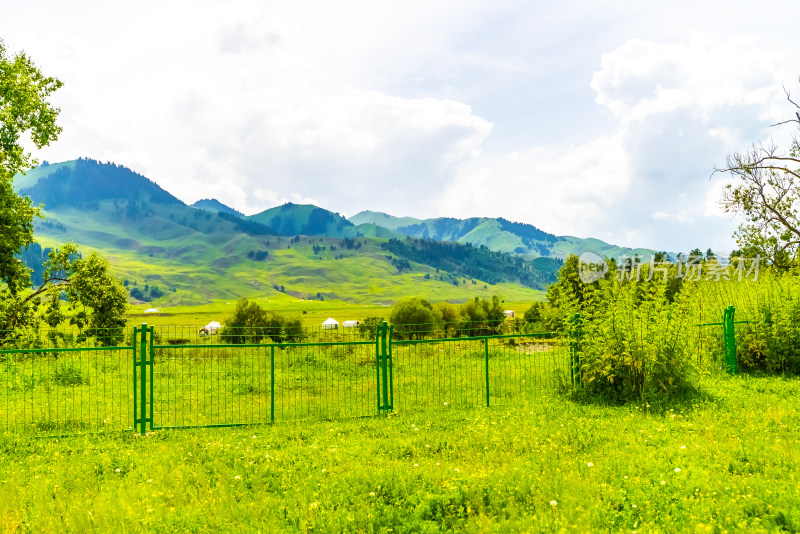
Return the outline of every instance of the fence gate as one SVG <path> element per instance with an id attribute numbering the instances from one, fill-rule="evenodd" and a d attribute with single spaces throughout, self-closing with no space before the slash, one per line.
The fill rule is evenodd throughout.
<path id="1" fill-rule="evenodd" d="M 391 351 L 391 344 L 390 342 L 393 331 L 393 326 L 389 326 L 386 321 L 377 326 L 376 341 L 376 363 L 377 405 L 378 413 L 386 413 L 393 410 L 393 375 Z"/>
<path id="2" fill-rule="evenodd" d="M 134 428 L 144 435 L 148 428 L 152 429 L 153 423 L 153 340 L 154 328 L 143 323 L 141 327 L 134 327 L 132 344 L 133 348 L 133 402 Z"/>

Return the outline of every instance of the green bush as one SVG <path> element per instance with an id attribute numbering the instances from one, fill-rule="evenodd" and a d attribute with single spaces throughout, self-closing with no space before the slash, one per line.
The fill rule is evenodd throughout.
<path id="1" fill-rule="evenodd" d="M 301 320 L 297 318 L 286 318 L 273 311 L 266 311 L 254 302 L 250 302 L 245 298 L 241 298 L 237 303 L 232 315 L 226 320 L 226 324 L 220 334 L 225 343 L 238 344 L 257 344 L 266 338 L 276 343 L 297 342 L 305 338 Z"/>
<path id="2" fill-rule="evenodd" d="M 643 400 L 658 396 L 668 396 L 691 387 L 697 375 L 697 367 L 690 342 L 693 323 L 690 312 L 691 296 L 682 292 L 672 303 L 666 298 L 667 284 L 656 280 L 642 284 L 623 283 L 616 280 L 602 280 L 597 293 L 581 315 L 578 349 L 581 380 L 588 392 L 619 401 L 638 399 Z"/>
<path id="3" fill-rule="evenodd" d="M 411 298 L 399 302 L 393 307 L 390 320 L 394 327 L 393 335 L 397 339 L 411 339 L 424 337 L 432 333 L 434 328 L 435 318 L 431 304 L 427 300 L 416 298 Z"/>

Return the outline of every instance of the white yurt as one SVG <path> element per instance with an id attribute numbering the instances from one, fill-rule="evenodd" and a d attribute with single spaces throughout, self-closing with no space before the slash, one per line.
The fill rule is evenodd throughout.
<path id="1" fill-rule="evenodd" d="M 336 320 L 332 318 L 328 318 L 327 320 L 322 323 L 322 329 L 329 330 L 333 330 L 338 329 L 339 325 L 339 324 Z"/>
<path id="2" fill-rule="evenodd" d="M 212 335 L 217 334 L 221 327 L 220 323 L 216 321 L 212 321 L 207 325 L 200 330 L 200 333 L 204 335 Z"/>
<path id="3" fill-rule="evenodd" d="M 351 328 L 358 327 L 360 323 L 358 320 L 347 320 L 349 321 L 344 321 L 342 324 L 343 328 Z"/>

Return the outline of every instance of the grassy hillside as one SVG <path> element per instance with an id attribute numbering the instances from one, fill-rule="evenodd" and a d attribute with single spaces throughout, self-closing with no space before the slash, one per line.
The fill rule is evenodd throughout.
<path id="1" fill-rule="evenodd" d="M 476 295 L 487 296 L 498 294 L 515 301 L 529 301 L 540 298 L 543 293 L 511 283 L 489 284 L 485 281 L 455 286 L 448 281 L 434 280 L 435 268 L 414 262 L 409 264 L 409 269 L 399 272 L 392 260 L 394 256 L 381 249 L 384 240 L 372 238 L 344 239 L 302 236 L 247 235 L 238 230 L 235 222 L 223 218 L 223 214 L 215 214 L 183 206 L 157 206 L 144 213 L 129 216 L 110 201 L 105 201 L 88 218 L 85 210 L 73 209 L 46 210 L 46 222 L 37 225 L 37 238 L 43 246 L 55 246 L 67 240 L 76 242 L 85 250 L 97 249 L 108 257 L 116 274 L 127 281 L 129 290 L 136 288 L 148 295 L 154 285 L 164 295 L 150 300 L 150 305 L 198 305 L 221 300 L 234 300 L 242 296 L 256 298 L 335 301 L 366 304 L 389 303 L 405 297 L 420 296 L 434 300 L 464 301 Z"/>
<path id="2" fill-rule="evenodd" d="M 361 225 L 370 224 L 382 226 L 396 233 L 416 238 L 468 243 L 476 247 L 485 246 L 494 251 L 512 253 L 529 260 L 541 257 L 551 257 L 563 260 L 570 254 L 580 254 L 587 251 L 611 257 L 638 254 L 647 260 L 655 251 L 651 249 L 641 248 L 634 249 L 612 245 L 597 239 L 589 238 L 585 239 L 569 236 L 555 236 L 528 224 L 512 222 L 502 218 L 470 218 L 466 219 L 444 218 L 435 218 L 422 220 L 406 217 L 396 217 L 380 212 L 363 211 L 350 218 L 351 222 Z"/>
<path id="3" fill-rule="evenodd" d="M 423 223 L 423 220 L 410 217 L 396 217 L 380 212 L 375 212 L 368 210 L 364 210 L 349 218 L 353 224 L 358 225 L 368 223 L 377 225 L 392 230 L 402 226 L 406 226 Z"/>
<path id="4" fill-rule="evenodd" d="M 247 220 L 254 221 L 272 228 L 278 234 L 284 236 L 304 235 L 338 237 L 351 237 L 357 233 L 354 224 L 336 213 L 331 212 L 313 205 L 304 205 L 289 203 L 266 210 L 258 214 L 246 217 Z"/>
<path id="5" fill-rule="evenodd" d="M 226 213 L 238 217 L 243 218 L 244 214 L 222 203 L 215 199 L 201 199 L 192 204 L 191 206 L 196 208 L 203 209 L 207 211 Z"/>

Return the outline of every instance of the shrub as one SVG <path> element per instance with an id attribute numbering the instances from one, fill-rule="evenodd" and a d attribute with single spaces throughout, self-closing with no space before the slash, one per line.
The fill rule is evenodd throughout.
<path id="1" fill-rule="evenodd" d="M 411 339 L 424 337 L 433 331 L 435 320 L 431 304 L 425 300 L 417 298 L 411 298 L 399 302 L 393 307 L 390 320 L 394 327 L 394 337 L 398 339 Z"/>
<path id="2" fill-rule="evenodd" d="M 697 373 L 697 368 L 690 345 L 692 321 L 690 311 L 690 297 L 682 292 L 671 304 L 666 296 L 667 284 L 656 280 L 639 285 L 611 280 L 603 280 L 591 304 L 585 307 L 581 315 L 578 350 L 582 383 L 590 393 L 620 401 L 671 395 L 692 386 Z"/>

